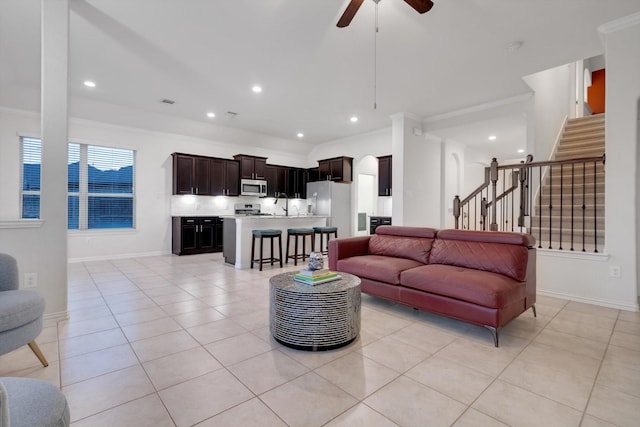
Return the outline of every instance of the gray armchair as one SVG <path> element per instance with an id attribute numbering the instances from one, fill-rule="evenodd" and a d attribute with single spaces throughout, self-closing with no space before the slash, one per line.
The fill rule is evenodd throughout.
<path id="1" fill-rule="evenodd" d="M 28 345 L 44 366 L 48 366 L 48 362 L 34 340 L 40 333 L 42 329 L 45 301 L 43 297 L 35 291 L 25 290 L 19 290 L 19 279 L 17 263 L 12 256 L 0 253 L 0 355 L 10 352 L 24 345 Z"/>
<path id="2" fill-rule="evenodd" d="M 6 378 L 0 378 L 0 427 L 67 427 L 70 423 L 70 410 L 65 396 L 53 385 L 43 381 L 29 378 Z"/>

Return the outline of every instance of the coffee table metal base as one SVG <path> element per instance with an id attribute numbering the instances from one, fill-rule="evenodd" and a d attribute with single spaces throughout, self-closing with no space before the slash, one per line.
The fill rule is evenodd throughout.
<path id="1" fill-rule="evenodd" d="M 272 334 L 278 343 L 297 349 L 311 351 L 325 351 L 348 345 L 356 339 L 360 329 L 360 306 L 361 302 L 360 279 L 355 276 L 340 272 L 342 279 L 315 286 L 297 283 L 293 279 L 294 272 L 276 275 L 270 279 L 270 294 L 271 302 L 270 325 Z"/>

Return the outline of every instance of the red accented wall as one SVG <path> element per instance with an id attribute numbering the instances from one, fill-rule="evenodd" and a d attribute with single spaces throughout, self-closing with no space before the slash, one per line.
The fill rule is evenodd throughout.
<path id="1" fill-rule="evenodd" d="M 605 69 L 603 69 L 592 72 L 592 85 L 587 89 L 588 103 L 591 109 L 593 114 L 599 114 L 605 112 Z"/>

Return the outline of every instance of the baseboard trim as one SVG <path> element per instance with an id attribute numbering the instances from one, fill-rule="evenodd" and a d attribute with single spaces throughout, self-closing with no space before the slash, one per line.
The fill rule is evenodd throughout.
<path id="1" fill-rule="evenodd" d="M 553 249 L 537 248 L 536 251 L 537 256 L 551 257 L 562 258 L 579 259 L 583 260 L 592 261 L 604 262 L 609 260 L 610 255 L 606 253 L 599 253 Z"/>
<path id="2" fill-rule="evenodd" d="M 537 294 L 550 297 L 558 298 L 589 304 L 601 306 L 616 309 L 635 312 L 640 311 L 640 307 L 638 303 L 635 304 L 631 303 L 625 303 L 616 301 L 612 301 L 595 298 L 586 298 L 570 294 L 537 289 Z"/>
<path id="3" fill-rule="evenodd" d="M 137 258 L 155 256 L 168 255 L 172 253 L 169 251 L 152 251 L 148 252 L 131 253 L 121 254 L 114 254 L 95 256 L 87 257 L 69 258 L 67 263 L 74 263 L 96 261 L 100 261 L 116 259 L 122 259 Z"/>
<path id="4" fill-rule="evenodd" d="M 69 313 L 66 309 L 65 311 L 43 314 L 43 323 L 44 327 L 56 326 L 59 321 L 69 320 Z"/>

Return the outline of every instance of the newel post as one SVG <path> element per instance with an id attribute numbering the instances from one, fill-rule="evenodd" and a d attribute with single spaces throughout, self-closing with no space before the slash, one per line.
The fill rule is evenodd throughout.
<path id="1" fill-rule="evenodd" d="M 492 187 L 492 198 L 491 209 L 492 213 L 491 218 L 490 231 L 498 231 L 497 216 L 497 204 L 496 200 L 497 196 L 498 165 L 497 159 L 493 158 L 490 165 L 490 179 Z"/>
<path id="2" fill-rule="evenodd" d="M 488 203 L 486 197 L 482 197 L 480 207 L 480 212 L 482 220 L 482 230 L 486 232 L 487 214 L 487 207 Z"/>
<path id="3" fill-rule="evenodd" d="M 457 194 L 454 198 L 453 203 L 453 214 L 455 221 L 455 229 L 459 229 L 460 206 L 460 199 L 458 195 Z"/>

